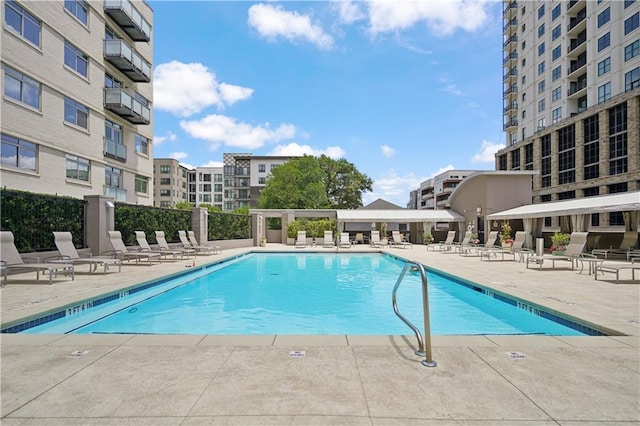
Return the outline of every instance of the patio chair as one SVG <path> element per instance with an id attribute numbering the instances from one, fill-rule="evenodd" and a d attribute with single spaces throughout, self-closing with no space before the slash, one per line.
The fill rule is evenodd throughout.
<path id="1" fill-rule="evenodd" d="M 555 268 L 555 261 L 571 261 L 571 270 L 574 270 L 574 264 L 580 255 L 584 250 L 587 240 L 588 232 L 571 232 L 569 243 L 566 247 L 565 253 L 562 255 L 557 255 L 551 254 L 539 256 L 533 255 L 526 257 L 526 267 L 529 268 L 529 263 L 537 263 L 540 270 L 545 260 L 550 260 L 552 263 L 552 268 Z"/>
<path id="2" fill-rule="evenodd" d="M 462 248 L 460 254 L 464 256 L 473 255 L 482 256 L 483 253 L 487 251 L 494 251 L 498 250 L 500 251 L 504 251 L 504 248 L 495 244 L 496 240 L 498 236 L 498 231 L 490 231 L 485 241 L 484 245 L 476 246 L 468 246 Z"/>
<path id="3" fill-rule="evenodd" d="M 340 234 L 340 238 L 339 247 L 342 248 L 351 248 L 351 243 L 348 232 L 343 232 Z"/>
<path id="4" fill-rule="evenodd" d="M 179 229 L 178 234 L 179 238 L 182 244 L 185 249 L 194 249 L 197 255 L 207 255 L 214 254 L 217 250 L 213 247 L 210 246 L 192 245 L 187 236 L 187 232 Z"/>
<path id="5" fill-rule="evenodd" d="M 598 278 L 598 273 L 599 271 L 603 277 L 605 272 L 615 273 L 616 279 L 616 284 L 619 283 L 619 275 L 621 270 L 631 270 L 631 279 L 635 282 L 635 270 L 640 270 L 640 258 L 632 258 L 630 262 L 604 262 L 597 264 L 594 268 L 594 277 L 596 281 Z"/>
<path id="6" fill-rule="evenodd" d="M 335 247 L 335 243 L 333 239 L 333 232 L 331 231 L 324 231 L 324 238 L 323 247 L 331 248 Z"/>
<path id="7" fill-rule="evenodd" d="M 431 249 L 432 251 L 439 250 L 437 251 L 442 251 L 444 247 L 448 247 L 449 250 L 454 241 L 456 236 L 456 231 L 448 231 L 447 236 L 445 240 L 440 242 L 427 245 L 427 250 Z"/>
<path id="8" fill-rule="evenodd" d="M 1 263 L 4 275 L 4 283 L 6 284 L 9 271 L 14 270 L 19 272 L 36 271 L 36 280 L 39 280 L 40 271 L 49 272 L 49 284 L 52 284 L 53 276 L 59 272 L 71 275 L 71 279 L 74 280 L 74 268 L 73 264 L 67 263 L 39 263 L 38 257 L 28 258 L 29 257 L 22 258 L 17 249 L 14 242 L 14 234 L 10 231 L 0 231 L 0 247 Z"/>
<path id="9" fill-rule="evenodd" d="M 371 232 L 370 245 L 373 247 L 379 247 L 381 248 L 386 246 L 387 245 L 386 241 L 381 240 L 380 236 L 379 231 L 375 230 Z"/>
<path id="10" fill-rule="evenodd" d="M 197 247 L 206 247 L 210 248 L 213 254 L 219 254 L 221 251 L 221 247 L 216 245 L 203 245 L 199 244 L 195 236 L 195 235 L 194 231 L 190 230 L 191 231 L 187 231 L 188 239 L 191 244 L 194 248 Z"/>
<path id="11" fill-rule="evenodd" d="M 100 264 L 103 266 L 103 273 L 106 273 L 110 265 L 118 265 L 118 272 L 121 272 L 121 268 L 122 264 L 121 260 L 109 257 L 92 256 L 90 252 L 83 256 L 80 255 L 74 246 L 71 232 L 53 232 L 54 238 L 54 242 L 58 251 L 59 256 L 47 258 L 45 261 L 59 263 L 70 263 L 74 265 L 84 264 L 88 264 L 90 272 L 95 272 Z"/>
<path id="12" fill-rule="evenodd" d="M 295 243 L 295 247 L 298 248 L 305 248 L 307 247 L 306 236 L 306 231 L 298 231 L 297 233 L 297 237 Z"/>
<path id="13" fill-rule="evenodd" d="M 525 256 L 532 255 L 535 251 L 523 247 L 526 240 L 527 233 L 524 231 L 517 231 L 511 247 L 510 249 L 502 247 L 488 248 L 480 251 L 481 260 L 484 260 L 485 256 L 490 261 L 492 257 L 496 259 L 500 256 L 502 260 L 505 260 L 505 256 L 511 256 L 514 262 L 517 254 L 519 257 L 519 262 L 524 262 Z"/>
<path id="14" fill-rule="evenodd" d="M 610 256 L 623 255 L 627 255 L 629 251 L 636 246 L 638 239 L 638 231 L 625 231 L 623 238 L 618 248 L 600 249 L 592 249 L 591 254 L 598 256 L 603 256 L 605 260 Z"/>
<path id="15" fill-rule="evenodd" d="M 392 231 L 393 246 L 403 248 L 412 247 L 412 244 L 409 242 L 404 240 L 401 236 L 399 231 Z"/>
<path id="16" fill-rule="evenodd" d="M 187 255 L 187 256 L 192 255 L 195 257 L 196 253 L 196 249 L 190 248 L 172 249 L 168 244 L 166 240 L 164 231 L 155 231 L 156 241 L 161 250 L 179 250 L 182 252 L 182 256 Z"/>
<path id="17" fill-rule="evenodd" d="M 160 264 L 161 262 L 162 253 L 152 252 L 140 252 L 130 251 L 125 245 L 122 239 L 121 231 L 108 231 L 108 238 L 113 250 L 108 251 L 102 254 L 108 254 L 112 255 L 116 258 L 118 258 L 122 261 L 127 260 L 135 260 L 137 264 L 141 260 L 145 259 L 150 265 L 153 259 L 157 259 Z"/>
<path id="18" fill-rule="evenodd" d="M 458 243 L 454 241 L 454 242 L 451 243 L 451 248 L 453 248 L 455 252 L 460 253 L 462 253 L 465 248 L 468 247 L 474 247 L 476 246 L 471 244 L 471 239 L 473 235 L 473 231 L 466 231 L 462 241 Z"/>
<path id="19" fill-rule="evenodd" d="M 151 248 L 148 242 L 144 231 L 135 231 L 136 239 L 140 248 L 141 252 L 146 253 L 159 253 L 166 258 L 170 254 L 175 260 L 179 255 L 181 259 L 184 253 L 180 250 L 166 249 L 159 248 L 155 250 Z"/>

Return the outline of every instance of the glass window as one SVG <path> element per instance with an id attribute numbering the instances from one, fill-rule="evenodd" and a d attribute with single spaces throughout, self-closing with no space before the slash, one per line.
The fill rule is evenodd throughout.
<path id="1" fill-rule="evenodd" d="M 88 130 L 88 115 L 89 111 L 87 107 L 69 98 L 65 97 L 64 112 L 64 120 L 67 122 L 83 128 Z"/>
<path id="2" fill-rule="evenodd" d="M 545 50 L 545 44 L 543 41 L 538 47 L 538 56 L 540 56 L 544 54 Z"/>
<path id="3" fill-rule="evenodd" d="M 543 22 L 538 28 L 538 37 L 542 37 L 544 35 L 545 31 L 545 25 Z"/>
<path id="4" fill-rule="evenodd" d="M 135 191 L 139 193 L 147 194 L 148 192 L 148 178 L 139 175 L 135 175 Z"/>
<path id="5" fill-rule="evenodd" d="M 171 178 L 160 178 L 160 185 L 171 185 Z"/>
<path id="6" fill-rule="evenodd" d="M 611 83 L 609 82 L 598 87 L 598 103 L 601 103 L 606 101 L 610 99 L 611 97 Z"/>
<path id="7" fill-rule="evenodd" d="M 545 61 L 543 61 L 538 64 L 538 73 L 539 75 L 543 73 L 544 73 L 545 69 Z"/>
<path id="8" fill-rule="evenodd" d="M 88 56 L 78 49 L 72 45 L 67 41 L 65 41 L 64 54 L 64 59 L 65 65 L 75 71 L 79 74 L 86 78 L 88 75 Z"/>
<path id="9" fill-rule="evenodd" d="M 160 165 L 160 173 L 163 174 L 170 174 L 171 172 L 171 165 Z"/>
<path id="10" fill-rule="evenodd" d="M 544 79 L 539 82 L 538 83 L 538 93 L 540 93 L 544 92 L 545 88 L 545 81 Z"/>
<path id="11" fill-rule="evenodd" d="M 90 160 L 73 155 L 66 154 L 66 178 L 90 182 Z"/>
<path id="12" fill-rule="evenodd" d="M 555 40 L 561 36 L 561 24 L 558 24 L 552 31 L 552 41 Z"/>
<path id="13" fill-rule="evenodd" d="M 562 109 L 560 106 L 552 111 L 552 123 L 556 123 L 561 120 L 562 116 Z"/>
<path id="14" fill-rule="evenodd" d="M 170 196 L 171 194 L 171 190 L 169 189 L 161 189 L 160 192 L 160 196 Z"/>
<path id="15" fill-rule="evenodd" d="M 266 173 L 266 165 L 264 164 L 259 164 L 258 167 L 258 172 L 264 173 L 265 171 Z"/>
<path id="16" fill-rule="evenodd" d="M 597 42 L 598 46 L 598 52 L 610 46 L 610 34 L 609 32 L 598 38 Z"/>
<path id="17" fill-rule="evenodd" d="M 41 84 L 38 82 L 11 68 L 5 65 L 4 70 L 4 95 L 37 109 L 40 109 Z"/>
<path id="18" fill-rule="evenodd" d="M 109 187 L 122 188 L 122 170 L 114 167 L 105 166 L 105 185 Z"/>
<path id="19" fill-rule="evenodd" d="M 561 12 L 561 6 L 559 3 L 557 6 L 553 8 L 552 13 L 552 20 L 554 20 L 560 16 Z"/>
<path id="20" fill-rule="evenodd" d="M 624 7 L 625 9 L 633 4 L 636 0 L 625 0 L 624 3 Z"/>
<path id="21" fill-rule="evenodd" d="M 597 18 L 598 28 L 599 28 L 610 20 L 610 9 L 608 6 L 607 8 L 600 13 L 599 13 Z"/>
<path id="22" fill-rule="evenodd" d="M 560 99 L 561 95 L 561 86 L 560 86 L 552 90 L 552 101 L 556 101 L 556 100 Z"/>
<path id="23" fill-rule="evenodd" d="M 88 8 L 87 3 L 83 0 L 65 0 L 64 5 L 65 9 L 73 15 L 86 26 L 88 23 Z"/>
<path id="24" fill-rule="evenodd" d="M 105 119 L 105 138 L 108 140 L 113 141 L 120 144 L 122 140 L 122 126 L 109 120 Z"/>
<path id="25" fill-rule="evenodd" d="M 140 153 L 145 155 L 149 155 L 149 147 L 150 143 L 149 139 L 141 135 L 136 133 L 134 138 L 135 140 L 135 152 Z"/>
<path id="26" fill-rule="evenodd" d="M 602 75 L 610 71 L 610 57 L 609 57 L 598 63 L 598 76 Z"/>
<path id="27" fill-rule="evenodd" d="M 561 67 L 560 65 L 558 66 L 552 70 L 552 81 L 554 81 L 560 78 L 561 76 Z"/>
<path id="28" fill-rule="evenodd" d="M 636 13 L 624 21 L 624 33 L 625 35 L 636 29 L 639 26 L 640 22 L 640 12 L 636 12 Z"/>
<path id="29" fill-rule="evenodd" d="M 636 40 L 636 41 L 626 46 L 625 45 L 624 56 L 625 61 L 627 61 L 637 56 L 640 52 L 640 40 Z"/>
<path id="30" fill-rule="evenodd" d="M 41 22 L 28 12 L 12 0 L 5 0 L 5 25 L 35 45 L 40 47 L 40 42 Z"/>
<path id="31" fill-rule="evenodd" d="M 545 6 L 544 4 L 538 8 L 538 19 L 542 18 L 544 16 L 545 12 Z"/>
<path id="32" fill-rule="evenodd" d="M 559 45 L 553 49 L 552 52 L 552 60 L 554 61 L 557 59 L 561 56 L 561 45 Z"/>
<path id="33" fill-rule="evenodd" d="M 1 136 L 1 149 L 0 147 L 1 163 L 4 166 L 8 166 L 31 171 L 36 171 L 38 155 L 37 145 L 27 141 L 12 137 L 3 133 Z"/>
<path id="34" fill-rule="evenodd" d="M 625 91 L 628 91 L 638 87 L 640 87 L 640 67 L 632 70 L 626 73 L 625 74 Z"/>
<path id="35" fill-rule="evenodd" d="M 545 99 L 542 99 L 538 101 L 538 112 L 544 111 L 545 107 Z"/>

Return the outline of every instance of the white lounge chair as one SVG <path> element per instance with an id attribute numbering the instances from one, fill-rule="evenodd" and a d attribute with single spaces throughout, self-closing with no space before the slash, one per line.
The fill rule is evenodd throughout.
<path id="1" fill-rule="evenodd" d="M 73 264 L 67 263 L 40 263 L 37 257 L 27 258 L 29 257 L 22 258 L 17 249 L 14 242 L 14 234 L 10 231 L 0 231 L 0 251 L 2 268 L 4 273 L 4 282 L 6 285 L 8 272 L 12 270 L 21 271 L 36 271 L 36 280 L 39 280 L 40 271 L 49 272 L 49 284 L 52 284 L 52 278 L 59 272 L 71 275 L 72 280 L 74 280 L 74 268 Z"/>
<path id="2" fill-rule="evenodd" d="M 377 247 L 381 248 L 387 246 L 386 239 L 385 241 L 381 240 L 379 232 L 380 231 L 374 230 L 372 231 L 371 232 L 370 245 L 373 247 Z"/>
<path id="3" fill-rule="evenodd" d="M 592 249 L 591 254 L 598 256 L 603 256 L 605 260 L 612 256 L 622 256 L 626 255 L 635 247 L 638 240 L 638 231 L 626 231 L 623 236 L 623 239 L 620 244 L 618 248 L 600 249 Z"/>
<path id="4" fill-rule="evenodd" d="M 106 273 L 110 265 L 115 265 L 118 267 L 118 271 L 121 272 L 122 261 L 119 259 L 108 257 L 93 256 L 89 253 L 81 257 L 73 243 L 73 238 L 71 232 L 53 232 L 55 244 L 60 256 L 45 259 L 48 261 L 53 261 L 63 263 L 70 263 L 74 265 L 83 264 L 88 264 L 89 266 L 90 272 L 95 272 L 100 264 L 103 266 L 103 273 Z"/>
<path id="5" fill-rule="evenodd" d="M 159 253 L 166 258 L 170 254 L 175 260 L 178 256 L 182 258 L 184 253 L 180 250 L 166 249 L 159 248 L 155 250 L 151 248 L 148 242 L 144 231 L 135 231 L 136 239 L 140 247 L 140 251 L 144 253 Z"/>
<path id="6" fill-rule="evenodd" d="M 409 242 L 404 240 L 401 236 L 399 231 L 392 231 L 393 246 L 397 247 L 404 248 L 412 247 L 412 244 Z"/>
<path id="7" fill-rule="evenodd" d="M 490 231 L 483 246 L 469 246 L 461 248 L 461 255 L 467 256 L 468 255 L 478 255 L 482 257 L 482 253 L 486 251 L 497 251 L 495 250 L 503 251 L 503 247 L 495 244 L 496 240 L 498 236 L 498 231 Z"/>
<path id="8" fill-rule="evenodd" d="M 189 241 L 194 248 L 197 247 L 208 247 L 212 250 L 213 254 L 219 254 L 221 251 L 221 247 L 216 245 L 203 245 L 199 244 L 195 236 L 195 232 L 191 230 L 187 232 Z"/>
<path id="9" fill-rule="evenodd" d="M 630 262 L 604 262 L 595 266 L 594 271 L 594 277 L 596 281 L 598 278 L 598 271 L 604 276 L 604 272 L 610 272 L 615 273 L 616 277 L 616 283 L 619 283 L 619 277 L 620 271 L 625 270 L 631 270 L 632 280 L 636 281 L 635 280 L 635 270 L 640 270 L 640 259 L 638 258 L 632 258 Z M 636 260 L 639 260 L 637 263 Z"/>
<path id="10" fill-rule="evenodd" d="M 462 253 L 466 247 L 475 247 L 475 246 L 471 244 L 471 239 L 473 235 L 473 231 L 466 231 L 462 241 L 459 243 L 455 242 L 455 241 L 451 243 L 451 245 L 455 252 L 460 253 Z"/>
<path id="11" fill-rule="evenodd" d="M 566 247 L 564 255 L 555 255 L 551 254 L 539 256 L 533 255 L 526 257 L 526 267 L 529 268 L 529 263 L 538 263 L 540 270 L 545 260 L 548 260 L 552 262 L 552 267 L 555 268 L 555 261 L 571 261 L 571 269 L 573 270 L 575 261 L 584 250 L 587 240 L 588 232 L 571 232 L 569 243 Z"/>
<path id="12" fill-rule="evenodd" d="M 450 249 L 455 239 L 456 235 L 456 231 L 448 231 L 447 236 L 445 240 L 440 242 L 427 245 L 427 250 L 431 250 L 434 251 L 437 249 L 438 251 L 442 251 L 444 246 L 448 248 L 446 249 Z"/>
<path id="13" fill-rule="evenodd" d="M 295 243 L 295 247 L 298 248 L 305 248 L 307 247 L 306 236 L 306 231 L 298 231 L 297 233 L 297 237 Z"/>
<path id="14" fill-rule="evenodd" d="M 180 230 L 178 232 L 179 238 L 184 248 L 196 250 L 196 254 L 206 255 L 215 254 L 218 250 L 216 247 L 203 245 L 193 245 L 189 240 L 187 236 L 187 232 Z"/>
<path id="15" fill-rule="evenodd" d="M 340 235 L 340 239 L 339 246 L 341 248 L 351 248 L 351 242 L 349 236 L 350 235 L 346 232 L 342 232 Z"/>
<path id="16" fill-rule="evenodd" d="M 164 231 L 155 231 L 156 240 L 160 249 L 167 250 L 176 250 L 171 248 L 168 244 L 166 240 Z M 182 255 L 192 255 L 195 257 L 196 253 L 196 249 L 186 248 L 177 249 L 182 252 Z"/>
<path id="17" fill-rule="evenodd" d="M 110 254 L 122 261 L 134 259 L 138 264 L 138 261 L 145 259 L 150 265 L 153 259 L 157 259 L 160 264 L 161 262 L 161 253 L 147 253 L 131 251 L 126 247 L 122 239 L 121 231 L 108 231 L 109 241 L 113 250 L 105 252 L 105 254 Z"/>
<path id="18" fill-rule="evenodd" d="M 324 238 L 323 247 L 330 248 L 331 248 L 335 247 L 335 243 L 333 239 L 333 232 L 331 231 L 324 231 Z"/>
<path id="19" fill-rule="evenodd" d="M 525 248 L 523 246 L 526 240 L 527 233 L 524 231 L 517 231 L 510 250 L 502 247 L 488 248 L 480 251 L 481 259 L 482 261 L 486 256 L 486 260 L 497 259 L 500 255 L 501 260 L 505 260 L 505 256 L 510 256 L 514 262 L 517 254 L 519 257 L 519 262 L 523 262 L 526 256 L 534 254 L 533 250 Z"/>

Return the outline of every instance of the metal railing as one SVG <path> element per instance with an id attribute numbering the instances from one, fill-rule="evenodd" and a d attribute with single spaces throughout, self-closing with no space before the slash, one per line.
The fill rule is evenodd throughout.
<path id="1" fill-rule="evenodd" d="M 425 366 L 430 367 L 434 367 L 438 365 L 433 359 L 432 355 L 430 326 L 429 313 L 428 290 L 426 274 L 423 265 L 417 262 L 407 261 L 392 291 L 392 299 L 393 309 L 396 315 L 412 329 L 418 341 L 418 348 L 415 352 L 416 355 L 426 357 L 421 363 Z M 424 339 L 419 329 L 414 325 L 405 317 L 399 312 L 397 304 L 397 290 L 407 272 L 410 271 L 420 271 L 422 285 L 423 307 L 424 328 L 426 340 Z"/>

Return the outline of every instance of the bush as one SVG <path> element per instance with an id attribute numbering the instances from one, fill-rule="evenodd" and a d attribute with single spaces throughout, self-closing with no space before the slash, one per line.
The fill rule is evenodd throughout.
<path id="1" fill-rule="evenodd" d="M 114 213 L 114 229 L 121 232 L 123 240 L 126 245 L 138 245 L 135 236 L 135 231 L 144 231 L 147 241 L 151 244 L 156 244 L 155 231 L 164 231 L 167 241 L 174 242 L 178 240 L 178 230 L 187 230 L 191 229 L 191 211 L 138 205 L 132 205 L 124 203 L 116 203 Z"/>
<path id="2" fill-rule="evenodd" d="M 552 246 L 551 247 L 551 251 L 565 251 L 567 246 L 570 241 L 570 234 L 557 232 L 551 237 Z"/>

